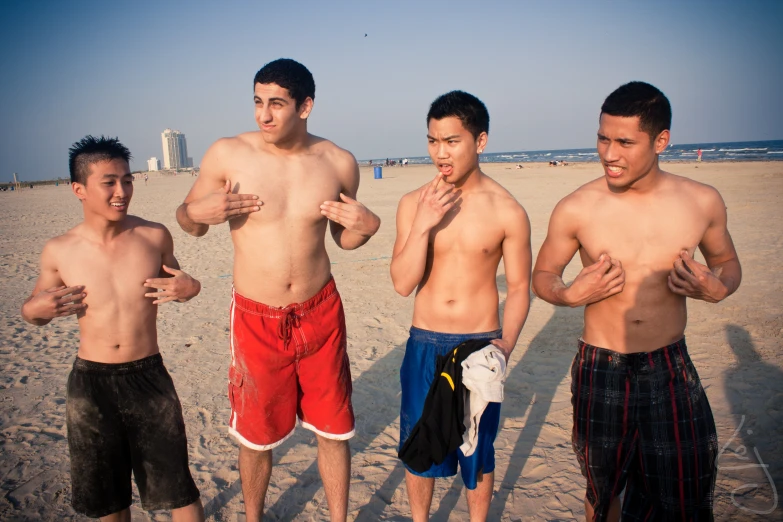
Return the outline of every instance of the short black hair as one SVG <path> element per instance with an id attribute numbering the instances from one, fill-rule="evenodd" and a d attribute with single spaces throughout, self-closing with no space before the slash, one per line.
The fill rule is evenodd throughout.
<path id="1" fill-rule="evenodd" d="M 297 110 L 308 96 L 314 100 L 315 96 L 315 84 L 314 79 L 310 71 L 302 64 L 292 59 L 285 58 L 281 58 L 265 64 L 255 75 L 253 84 L 254 90 L 257 83 L 264 84 L 276 84 L 288 90 L 290 96 L 295 100 Z"/>
<path id="2" fill-rule="evenodd" d="M 128 148 L 119 142 L 118 138 L 110 138 L 102 135 L 98 138 L 88 135 L 83 138 L 72 145 L 69 150 L 69 169 L 71 182 L 75 182 L 85 184 L 89 173 L 89 165 L 101 161 L 116 159 L 124 159 L 128 164 L 132 156 Z"/>
<path id="3" fill-rule="evenodd" d="M 624 117 L 640 117 L 640 129 L 648 134 L 653 139 L 665 130 L 670 130 L 671 126 L 672 112 L 670 103 L 666 96 L 657 88 L 647 83 L 639 81 L 633 81 L 620 86 L 606 98 L 601 108 L 601 114 Z"/>
<path id="4" fill-rule="evenodd" d="M 488 133 L 489 127 L 489 114 L 487 108 L 481 100 L 470 94 L 459 90 L 455 90 L 439 96 L 431 105 L 427 115 L 427 126 L 431 119 L 441 120 L 447 117 L 455 117 L 459 119 L 467 130 L 472 134 L 475 140 L 483 132 Z"/>

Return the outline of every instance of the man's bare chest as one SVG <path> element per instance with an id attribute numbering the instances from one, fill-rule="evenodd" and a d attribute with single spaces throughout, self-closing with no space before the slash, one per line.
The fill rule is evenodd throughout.
<path id="1" fill-rule="evenodd" d="M 440 226 L 436 227 L 430 235 L 429 246 L 435 255 L 450 256 L 464 255 L 469 256 L 492 256 L 500 252 L 504 234 L 504 227 L 493 218 L 491 213 L 481 212 L 477 209 L 471 209 L 464 211 L 460 211 L 454 216 L 447 215 Z"/>
<path id="2" fill-rule="evenodd" d="M 232 180 L 234 193 L 257 195 L 263 203 L 260 211 L 249 215 L 249 221 L 258 223 L 282 220 L 321 220 L 320 205 L 325 201 L 340 201 L 341 184 L 336 174 L 332 169 L 322 167 L 287 169 L 282 166 L 271 165 L 248 170 L 238 173 Z"/>
<path id="3" fill-rule="evenodd" d="M 674 260 L 682 250 L 687 250 L 692 255 L 704 236 L 708 223 L 693 205 L 679 205 L 658 209 L 642 206 L 636 208 L 628 207 L 598 209 L 593 214 L 584 217 L 578 235 L 584 262 L 595 262 L 603 252 L 615 259 L 619 259 L 627 271 L 639 270 L 643 272 L 670 270 Z"/>
<path id="4" fill-rule="evenodd" d="M 145 240 L 131 240 L 110 249 L 104 249 L 94 246 L 84 246 L 71 252 L 65 259 L 61 259 L 58 268 L 65 285 L 86 285 L 88 296 L 106 298 L 120 294 L 135 294 L 144 292 L 143 284 L 146 279 L 159 276 L 162 263 L 162 252 Z"/>

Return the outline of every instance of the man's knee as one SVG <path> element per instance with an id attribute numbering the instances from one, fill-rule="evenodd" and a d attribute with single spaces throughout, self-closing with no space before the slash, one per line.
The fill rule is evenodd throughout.
<path id="1" fill-rule="evenodd" d="M 319 449 L 327 450 L 338 450 L 349 447 L 349 440 L 338 440 L 332 439 L 316 434 L 316 437 Z"/>
<path id="2" fill-rule="evenodd" d="M 253 462 L 260 462 L 272 459 L 272 450 L 256 450 L 243 445 L 240 445 L 239 453 L 240 459 Z"/>

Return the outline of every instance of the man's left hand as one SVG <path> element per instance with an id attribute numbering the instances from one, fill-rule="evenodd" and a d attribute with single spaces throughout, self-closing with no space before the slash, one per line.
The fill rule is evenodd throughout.
<path id="1" fill-rule="evenodd" d="M 674 262 L 673 267 L 668 276 L 668 285 L 670 290 L 676 294 L 713 303 L 717 303 L 727 296 L 728 290 L 716 274 L 711 271 L 707 266 L 696 261 L 686 251 L 682 251 L 679 256 Z"/>
<path id="2" fill-rule="evenodd" d="M 195 296 L 200 292 L 201 286 L 199 282 L 183 271 L 163 265 L 163 270 L 174 277 L 147 279 L 144 284 L 145 287 L 157 289 L 156 292 L 145 293 L 145 297 L 154 298 L 153 304 L 160 304 L 172 301 L 184 302 Z"/>
<path id="3" fill-rule="evenodd" d="M 329 201 L 325 201 L 320 207 L 322 215 L 344 227 L 345 229 L 365 237 L 370 237 L 376 233 L 380 225 L 380 219 L 372 212 L 361 203 L 341 193 L 340 198 L 343 202 Z"/>
<path id="4" fill-rule="evenodd" d="M 500 349 L 503 353 L 505 357 L 507 364 L 514 347 L 509 342 L 503 339 L 495 339 L 491 341 L 491 344 Z"/>

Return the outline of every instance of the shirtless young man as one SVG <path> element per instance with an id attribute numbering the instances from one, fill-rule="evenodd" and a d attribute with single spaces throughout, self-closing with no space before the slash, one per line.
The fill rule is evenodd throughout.
<path id="1" fill-rule="evenodd" d="M 572 402 L 574 406 L 573 446 L 587 483 L 585 503 L 587 520 L 619 520 L 619 495 L 624 487 L 623 520 L 711 520 L 718 448 L 716 430 L 710 407 L 685 346 L 686 297 L 717 303 L 735 291 L 740 284 L 741 268 L 728 230 L 726 206 L 716 189 L 660 170 L 657 158 L 670 141 L 671 107 L 666 97 L 656 88 L 643 82 L 630 82 L 608 96 L 601 109 L 597 148 L 606 175 L 585 185 L 559 202 L 552 214 L 546 239 L 541 248 L 533 274 L 534 293 L 555 306 L 585 306 L 584 329 L 572 367 Z M 563 284 L 562 272 L 578 250 L 584 268 L 570 285 Z M 706 266 L 692 259 L 697 245 L 706 259 Z"/>
<path id="2" fill-rule="evenodd" d="M 351 380 L 346 348 L 345 318 L 325 247 L 325 231 L 328 218 L 334 242 L 343 249 L 356 249 L 377 232 L 381 220 L 355 199 L 359 183 L 359 170 L 353 155 L 328 141 L 307 133 L 307 119 L 314 105 L 315 87 L 312 75 L 304 66 L 290 59 L 279 59 L 265 65 L 254 78 L 255 118 L 260 130 L 217 141 L 205 154 L 200 175 L 176 215 L 182 229 L 199 237 L 212 225 L 229 221 L 234 248 L 234 292 L 230 315 L 232 364 L 229 371 L 231 411 L 229 432 L 240 442 L 239 463 L 247 520 L 261 520 L 272 464 L 272 450 L 292 434 L 298 417 L 305 427 L 315 432 L 318 443 L 318 462 L 332 520 L 346 520 L 350 469 L 349 439 L 354 435 L 354 417 L 351 402 Z"/>
<path id="3" fill-rule="evenodd" d="M 162 362 L 157 341 L 156 318 L 158 305 L 170 301 L 186 302 L 200 292 L 200 283 L 181 270 L 174 255 L 172 236 L 164 226 L 127 214 L 133 191 L 133 178 L 129 168 L 130 151 L 115 139 L 87 136 L 70 148 L 70 173 L 73 192 L 83 204 L 84 221 L 63 235 L 49 240 L 42 251 L 40 274 L 33 291 L 22 307 L 22 318 L 34 325 L 45 325 L 54 318 L 77 314 L 80 330 L 80 347 L 67 386 L 66 416 L 71 465 L 72 505 L 77 512 L 106 521 L 130 521 L 131 472 L 135 478 L 144 509 L 170 509 L 174 521 L 204 521 L 204 514 L 197 489 L 189 471 L 186 435 L 181 406 L 171 379 Z"/>
<path id="4" fill-rule="evenodd" d="M 437 97 L 427 114 L 429 153 L 439 172 L 432 181 L 401 198 L 397 213 L 397 233 L 391 266 L 391 274 L 395 290 L 406 297 L 416 289 L 413 322 L 401 370 L 402 389 L 400 439 L 401 446 L 421 416 L 426 396 L 434 378 L 436 359 L 467 339 L 487 339 L 509 356 L 514 348 L 528 313 L 531 262 L 530 225 L 525 211 L 512 195 L 479 169 L 479 154 L 486 148 L 489 119 L 487 109 L 478 98 L 459 90 Z M 406 484 L 414 521 L 428 519 L 435 477 L 455 476 L 459 464 L 466 487 L 471 521 L 486 520 L 494 484 L 494 441 L 499 425 L 500 403 L 490 403 L 482 415 L 479 427 L 478 449 L 468 458 L 459 450 L 421 475 L 406 468 Z M 504 264 L 508 290 L 502 332 L 499 321 L 499 298 L 495 275 L 502 257 Z"/>

